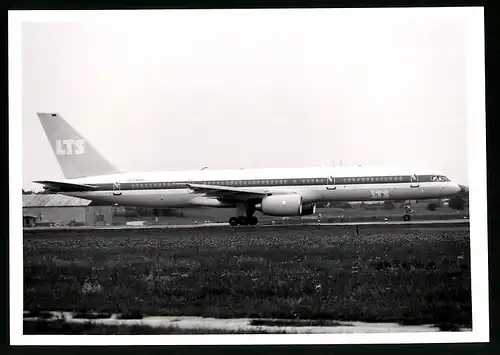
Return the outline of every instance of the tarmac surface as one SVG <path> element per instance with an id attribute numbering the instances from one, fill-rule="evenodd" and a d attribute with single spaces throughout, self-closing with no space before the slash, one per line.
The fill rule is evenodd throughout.
<path id="1" fill-rule="evenodd" d="M 153 225 L 131 226 L 122 225 L 120 226 L 81 226 L 69 227 L 65 226 L 61 227 L 56 226 L 52 227 L 37 227 L 23 228 L 24 232 L 71 231 L 92 231 L 107 230 L 111 231 L 115 230 L 126 231 L 156 230 L 187 229 L 221 228 L 228 229 L 253 228 L 251 229 L 268 228 L 301 229 L 311 227 L 376 227 L 388 227 L 388 226 L 420 228 L 443 226 L 444 227 L 457 227 L 468 228 L 470 224 L 468 219 L 456 219 L 452 220 L 409 221 L 384 221 L 362 222 L 349 222 L 327 223 L 329 222 L 295 224 L 291 223 L 269 224 L 261 224 L 254 226 L 231 226 L 227 223 L 212 223 L 185 225 Z"/>
<path id="2" fill-rule="evenodd" d="M 304 334 L 321 333 L 394 333 L 417 332 L 437 332 L 441 330 L 432 324 L 416 325 L 402 325 L 395 323 L 374 323 L 338 321 L 339 325 L 331 326 L 291 326 L 251 325 L 251 319 L 246 318 L 234 319 L 225 319 L 197 317 L 152 316 L 139 319 L 117 319 L 117 315 L 113 315 L 109 318 L 94 319 L 74 318 L 72 312 L 56 312 L 52 311 L 52 320 L 63 319 L 68 323 L 78 323 L 83 324 L 89 322 L 100 325 L 141 326 L 148 326 L 156 328 L 169 327 L 176 327 L 187 330 L 192 329 L 220 330 L 231 331 L 237 330 L 242 331 L 252 331 L 259 330 L 265 332 L 306 333 Z M 34 321 L 38 318 L 24 318 L 25 321 Z M 459 331 L 469 331 L 472 329 L 464 328 L 460 328 Z"/>

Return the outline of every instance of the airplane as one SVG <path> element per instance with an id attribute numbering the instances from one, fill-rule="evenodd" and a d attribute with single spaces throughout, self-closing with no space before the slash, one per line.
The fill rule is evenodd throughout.
<path id="1" fill-rule="evenodd" d="M 257 211 L 270 216 L 302 216 L 316 214 L 316 203 L 339 201 L 359 201 L 406 200 L 404 220 L 409 222 L 411 210 L 410 200 L 430 199 L 448 197 L 465 191 L 465 186 L 453 182 L 443 174 L 431 169 L 372 167 L 356 166 L 261 169 L 235 169 L 213 170 L 204 168 L 200 170 L 149 172 L 123 172 L 106 160 L 91 144 L 57 113 L 37 113 L 65 179 L 57 180 L 34 181 L 50 192 L 81 198 L 102 203 L 125 206 L 148 207 L 158 209 L 192 207 L 235 208 L 235 215 L 228 220 L 230 226 L 243 225 L 256 225 L 259 219 L 253 214 Z"/>

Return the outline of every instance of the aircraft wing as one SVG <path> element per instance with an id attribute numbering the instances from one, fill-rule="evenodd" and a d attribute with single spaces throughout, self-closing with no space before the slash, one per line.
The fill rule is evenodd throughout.
<path id="1" fill-rule="evenodd" d="M 91 191 L 96 190 L 99 188 L 96 186 L 88 185 L 84 184 L 80 184 L 64 182 L 56 181 L 32 181 L 36 183 L 42 184 L 45 186 L 43 187 L 53 191 L 67 191 L 65 192 L 74 191 Z"/>
<path id="2" fill-rule="evenodd" d="M 192 184 L 187 183 L 187 187 L 194 191 L 204 193 L 206 197 L 212 197 L 222 199 L 248 200 L 251 199 L 259 199 L 267 195 L 271 195 L 279 193 L 285 193 L 282 191 L 274 191 L 270 189 L 264 189 L 258 190 L 239 187 L 222 186 L 216 185 Z"/>

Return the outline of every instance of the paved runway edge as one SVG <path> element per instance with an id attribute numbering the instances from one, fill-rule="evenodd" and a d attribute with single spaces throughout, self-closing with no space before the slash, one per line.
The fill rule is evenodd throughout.
<path id="1" fill-rule="evenodd" d="M 188 330 L 203 330 L 240 331 L 242 332 L 259 330 L 265 333 L 279 333 L 279 332 L 300 334 L 301 333 L 309 334 L 316 333 L 330 334 L 337 333 L 394 333 L 417 332 L 436 332 L 440 331 L 439 327 L 433 324 L 411 325 L 402 325 L 397 323 L 387 322 L 372 322 L 370 323 L 358 321 L 341 321 L 331 320 L 337 324 L 331 326 L 305 325 L 290 325 L 280 326 L 252 325 L 251 321 L 257 319 L 243 318 L 221 318 L 181 316 L 146 316 L 140 319 L 119 319 L 117 314 L 109 315 L 109 318 L 74 318 L 73 312 L 66 312 L 52 311 L 46 312 L 49 318 L 30 317 L 29 312 L 24 311 L 24 322 L 33 322 L 37 321 L 48 322 L 53 322 L 59 320 L 63 320 L 69 324 L 83 324 L 90 323 L 94 325 L 109 326 L 147 326 L 155 328 L 162 328 L 175 327 Z M 455 331 L 471 331 L 472 329 L 464 327 L 458 327 Z M 262 320 L 274 321 L 274 319 L 264 319 Z"/>
<path id="2" fill-rule="evenodd" d="M 295 228 L 297 229 L 311 227 L 376 227 L 381 226 L 418 227 L 451 226 L 460 227 L 470 227 L 469 219 L 460 220 L 443 220 L 421 221 L 415 221 L 359 222 L 320 223 L 284 224 L 263 224 L 255 226 L 231 226 L 227 223 L 215 223 L 191 225 L 161 225 L 139 226 L 88 226 L 66 227 L 39 227 L 23 228 L 23 232 L 69 231 L 97 231 L 101 230 L 132 231 L 158 230 L 187 229 L 221 228 L 237 230 L 240 229 L 280 228 Z"/>

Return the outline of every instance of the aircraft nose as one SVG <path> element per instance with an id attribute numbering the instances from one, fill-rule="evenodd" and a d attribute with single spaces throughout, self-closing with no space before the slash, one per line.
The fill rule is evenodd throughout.
<path id="1" fill-rule="evenodd" d="M 453 194 L 457 194 L 466 192 L 466 187 L 463 185 L 457 184 L 453 184 L 451 187 L 451 191 Z"/>
<path id="2" fill-rule="evenodd" d="M 447 185 L 449 186 L 443 187 L 443 188 L 449 196 L 451 195 L 455 195 L 461 193 L 462 189 L 460 185 L 458 184 L 451 183 Z"/>

